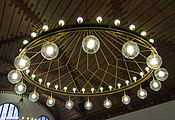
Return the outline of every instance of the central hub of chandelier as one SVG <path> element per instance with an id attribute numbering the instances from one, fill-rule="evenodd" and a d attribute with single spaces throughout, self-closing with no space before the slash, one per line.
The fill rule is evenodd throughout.
<path id="1" fill-rule="evenodd" d="M 130 30 L 115 26 L 100 24 L 81 24 L 65 26 L 63 22 L 61 22 L 58 28 L 43 32 L 39 35 L 32 33 L 34 38 L 25 46 L 15 60 L 14 63 L 17 70 L 12 70 L 8 76 L 10 83 L 16 84 L 15 89 L 18 94 L 23 94 L 26 90 L 26 86 L 22 80 L 21 82 L 22 76 L 28 82 L 38 88 L 52 93 L 71 96 L 88 96 L 88 99 L 84 106 L 88 111 L 92 106 L 92 102 L 89 101 L 89 96 L 108 95 L 124 91 L 124 96 L 122 97 L 122 101 L 125 105 L 130 103 L 130 97 L 126 94 L 126 90 L 128 90 L 139 85 L 139 89 L 137 93 L 138 97 L 142 99 L 146 98 L 147 94 L 146 90 L 141 88 L 141 83 L 147 80 L 151 77 L 152 81 L 150 83 L 151 90 L 158 91 L 161 87 L 161 81 L 167 80 L 168 72 L 163 68 L 159 68 L 162 64 L 162 60 L 161 58 L 152 44 L 153 39 L 147 40 L 145 36 L 147 32 L 142 32 L 141 36 L 138 33 L 134 32 L 135 26 L 131 25 Z M 39 95 L 35 90 L 29 95 L 29 99 L 33 102 L 38 101 Z M 55 100 L 51 95 L 46 102 L 49 107 L 54 106 Z M 107 97 L 104 103 L 104 107 L 108 108 L 111 107 L 112 103 Z M 65 106 L 70 110 L 73 106 L 73 102 L 69 98 Z M 96 20 L 100 23 L 101 19 Z M 116 25 L 120 25 L 117 21 Z M 156 79 L 155 80 L 153 74 L 154 74 Z"/>

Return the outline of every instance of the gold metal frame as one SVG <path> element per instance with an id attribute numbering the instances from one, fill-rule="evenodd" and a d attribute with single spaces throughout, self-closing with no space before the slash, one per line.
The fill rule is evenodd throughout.
<path id="1" fill-rule="evenodd" d="M 70 42 L 62 54 L 58 56 L 58 59 L 50 61 L 43 62 L 44 58 L 38 63 L 33 63 L 30 65 L 37 65 L 37 67 L 31 72 L 35 73 L 40 66 L 41 65 L 48 62 L 49 66 L 47 72 L 35 76 L 46 74 L 44 84 L 39 83 L 36 79 L 32 79 L 31 76 L 24 71 L 22 73 L 25 80 L 37 87 L 46 91 L 53 93 L 65 95 L 76 96 L 95 96 L 112 94 L 127 90 L 132 88 L 136 86 L 149 79 L 152 75 L 153 69 L 147 72 L 139 80 L 133 81 L 130 73 L 139 74 L 139 72 L 132 70 L 128 68 L 127 62 L 131 62 L 135 64 L 141 72 L 145 72 L 140 64 L 146 64 L 145 61 L 138 61 L 135 59 L 131 60 L 123 58 L 125 57 L 117 58 L 113 51 L 109 48 L 109 44 L 110 45 L 117 50 L 121 55 L 121 50 L 113 42 L 122 46 L 126 41 L 131 40 L 136 41 L 139 46 L 140 46 L 146 49 L 141 51 L 139 55 L 145 59 L 148 58 L 143 54 L 146 52 L 150 52 L 150 54 L 158 54 L 155 48 L 143 37 L 132 31 L 125 29 L 117 27 L 105 25 L 97 25 L 93 24 L 89 25 L 80 25 L 68 26 L 55 29 L 44 33 L 35 38 L 27 45 L 23 49 L 20 53 L 20 55 L 35 54 L 30 58 L 31 60 L 34 58 L 41 52 L 39 51 L 31 51 L 31 50 L 44 44 L 45 42 L 50 41 L 57 43 L 58 42 L 62 42 L 59 47 L 59 48 L 63 47 L 68 40 Z M 72 70 L 67 66 L 72 57 L 77 46 L 81 39 L 90 34 L 94 34 L 99 38 L 101 42 L 106 48 L 113 57 L 116 62 L 115 65 L 110 64 L 102 48 L 99 49 L 107 64 L 106 69 L 101 68 L 98 61 L 98 53 L 94 54 L 98 68 L 99 70 L 104 71 L 103 78 L 99 78 L 96 74 L 97 70 L 94 72 L 88 69 L 89 64 L 89 58 L 88 54 L 86 55 L 87 69 L 83 72 L 78 69 L 79 64 L 82 52 L 83 52 L 81 47 L 79 48 L 78 59 L 76 64 L 76 68 Z M 67 87 L 72 84 L 77 90 L 76 92 L 70 91 L 65 91 L 62 86 L 61 81 L 62 76 L 60 74 L 60 68 L 67 67 L 68 72 L 64 74 L 70 75 L 71 83 L 67 84 Z M 51 81 L 51 84 L 57 81 L 59 84 L 59 89 L 54 88 L 46 86 L 47 79 L 50 71 L 55 71 L 53 70 L 58 70 L 59 77 Z M 80 90 L 88 85 L 93 86 L 90 81 L 94 76 L 100 80 L 101 80 L 97 90 L 93 92 L 83 92 Z M 109 85 L 105 80 L 106 74 L 113 76 L 115 82 L 112 89 L 106 89 L 101 92 L 99 88 L 104 84 Z M 118 69 L 124 70 L 128 75 L 128 79 L 130 82 L 130 84 L 122 85 L 122 87 L 117 87 L 118 80 L 125 82 L 125 79 L 119 77 L 117 73 Z M 79 78 L 73 78 L 71 72 L 75 71 L 76 69 L 79 73 L 79 77 L 83 77 L 86 82 L 79 90 L 75 82 Z M 65 64 L 61 66 L 60 62 L 59 62 L 61 58 L 67 50 L 72 44 L 74 41 L 75 43 L 73 49 L 72 49 L 69 57 Z M 82 74 L 87 71 L 93 74 L 89 80 Z M 108 67 L 112 67 L 116 68 L 115 75 L 109 72 L 108 72 Z M 58 62 L 58 67 L 52 70 L 50 68 L 53 62 Z M 125 68 L 119 66 L 118 61 L 122 61 L 125 65 Z M 65 38 L 70 35 L 72 36 L 65 40 Z"/>

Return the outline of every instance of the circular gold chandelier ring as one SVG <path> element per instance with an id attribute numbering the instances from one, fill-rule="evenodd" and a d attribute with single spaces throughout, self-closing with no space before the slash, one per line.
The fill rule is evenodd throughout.
<path id="1" fill-rule="evenodd" d="M 134 37 L 138 41 L 142 43 L 148 47 L 153 54 L 158 54 L 156 50 L 146 38 L 141 36 L 137 33 L 133 31 L 122 28 L 115 26 L 99 24 L 81 24 L 77 25 L 73 25 L 65 26 L 59 28 L 53 29 L 49 31 L 43 33 L 32 40 L 28 45 L 24 46 L 23 50 L 20 52 L 20 56 L 21 55 L 25 54 L 26 50 L 31 46 L 35 44 L 45 38 L 56 34 L 61 33 L 75 31 L 80 31 L 93 30 L 110 31 L 122 33 L 126 34 L 129 36 Z M 107 95 L 116 93 L 124 91 L 132 88 L 138 85 L 147 80 L 151 77 L 154 70 L 152 69 L 148 72 L 142 77 L 136 81 L 129 84 L 129 85 L 121 87 L 122 88 L 114 88 L 111 90 L 100 92 L 83 92 L 72 92 L 56 89 L 48 87 L 45 85 L 41 84 L 35 80 L 30 77 L 27 73 L 23 71 L 22 73 L 24 77 L 25 80 L 39 88 L 52 93 L 64 95 L 75 96 L 94 96 Z"/>

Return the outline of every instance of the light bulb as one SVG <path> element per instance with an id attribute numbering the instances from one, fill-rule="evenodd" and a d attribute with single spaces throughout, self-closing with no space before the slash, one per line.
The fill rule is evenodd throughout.
<path id="1" fill-rule="evenodd" d="M 139 51 L 140 51 L 138 46 L 137 43 L 136 43 L 132 41 L 129 41 L 125 43 L 122 48 L 122 53 L 126 58 L 131 59 L 135 59 L 133 58 L 137 57 L 138 53 L 139 55 Z"/>
<path id="2" fill-rule="evenodd" d="M 127 47 L 127 50 L 128 54 L 132 55 L 134 52 L 134 47 L 130 45 Z"/>
<path id="3" fill-rule="evenodd" d="M 97 22 L 100 23 L 102 22 L 102 17 L 100 16 L 99 15 L 96 19 Z"/>
<path id="4" fill-rule="evenodd" d="M 32 91 L 29 95 L 29 100 L 32 102 L 36 102 L 39 98 L 39 94 L 35 91 L 33 93 Z"/>
<path id="5" fill-rule="evenodd" d="M 59 26 L 64 26 L 65 23 L 64 20 L 59 20 Z"/>
<path id="6" fill-rule="evenodd" d="M 55 85 L 55 89 L 58 89 L 58 85 Z"/>
<path id="7" fill-rule="evenodd" d="M 37 75 L 33 74 L 30 76 L 34 79 L 36 76 Z"/>
<path id="8" fill-rule="evenodd" d="M 84 51 L 89 54 L 93 54 L 97 52 L 99 50 L 100 46 L 100 42 L 98 38 L 92 35 L 89 35 L 85 37 L 82 42 L 82 46 Z"/>
<path id="9" fill-rule="evenodd" d="M 146 36 L 147 35 L 146 31 L 142 31 L 141 34 L 142 36 Z"/>
<path id="10" fill-rule="evenodd" d="M 95 89 L 93 88 L 91 88 L 91 90 L 93 93 Z"/>
<path id="11" fill-rule="evenodd" d="M 83 18 L 82 17 L 78 17 L 77 20 L 78 23 L 82 23 L 83 22 Z"/>
<path id="12" fill-rule="evenodd" d="M 42 81 L 41 77 L 39 80 L 38 78 L 38 82 L 41 83 Z"/>
<path id="13" fill-rule="evenodd" d="M 65 106 L 67 109 L 72 109 L 74 105 L 74 104 L 71 100 L 67 100 L 69 101 L 66 101 Z"/>
<path id="14" fill-rule="evenodd" d="M 147 96 L 147 91 L 144 89 L 139 89 L 137 92 L 137 96 L 141 99 L 145 99 Z"/>
<path id="15" fill-rule="evenodd" d="M 28 40 L 23 40 L 23 44 L 25 45 L 28 44 Z"/>
<path id="16" fill-rule="evenodd" d="M 47 25 L 43 25 L 43 27 L 42 27 L 44 31 L 47 31 L 48 30 L 48 26 Z"/>
<path id="17" fill-rule="evenodd" d="M 135 24 L 134 26 L 133 24 L 129 26 L 130 31 L 131 30 L 135 30 Z"/>
<path id="18" fill-rule="evenodd" d="M 23 71 L 29 68 L 30 67 L 30 63 L 31 63 L 29 58 L 25 55 L 21 56 L 23 55 L 20 55 L 16 57 L 14 61 L 14 64 L 17 69 L 21 71 Z"/>
<path id="19" fill-rule="evenodd" d="M 150 83 L 150 88 L 154 91 L 159 91 L 160 90 L 162 86 L 160 81 L 156 80 L 152 80 Z"/>
<path id="20" fill-rule="evenodd" d="M 55 102 L 55 99 L 53 97 L 49 97 L 46 102 L 47 106 L 51 107 L 54 106 Z"/>
<path id="21" fill-rule="evenodd" d="M 105 108 L 110 108 L 112 106 L 112 102 L 108 99 L 107 98 L 104 102 L 104 104 L 103 104 Z"/>
<path id="22" fill-rule="evenodd" d="M 67 87 L 62 88 L 66 91 L 67 89 Z"/>
<path id="23" fill-rule="evenodd" d="M 38 35 L 34 32 L 32 32 L 31 34 L 31 38 L 32 36 L 33 38 L 37 36 Z"/>
<path id="24" fill-rule="evenodd" d="M 44 44 L 41 49 L 41 54 L 45 59 L 50 60 L 55 59 L 57 57 L 59 50 L 58 46 L 54 43 L 52 42 L 48 42 Z"/>
<path id="25" fill-rule="evenodd" d="M 114 22 L 115 25 L 118 26 L 120 25 L 120 20 L 118 19 L 117 18 Z"/>
<path id="26" fill-rule="evenodd" d="M 145 67 L 145 70 L 148 71 L 151 69 L 149 67 Z"/>
<path id="27" fill-rule="evenodd" d="M 151 55 L 149 55 L 146 61 L 146 62 L 148 66 L 149 67 L 153 69 L 155 69 L 159 68 L 162 64 L 162 59 L 159 55 L 155 54 Z"/>
<path id="28" fill-rule="evenodd" d="M 119 83 L 117 83 L 118 88 L 122 87 L 121 86 L 121 84 Z"/>
<path id="29" fill-rule="evenodd" d="M 86 102 L 85 103 L 84 107 L 88 110 L 92 109 L 93 105 L 92 102 L 88 101 Z"/>
<path id="30" fill-rule="evenodd" d="M 161 81 L 165 81 L 168 77 L 168 71 L 164 68 L 159 68 L 155 70 L 154 74 L 157 80 Z"/>
<path id="31" fill-rule="evenodd" d="M 53 54 L 54 50 L 55 49 L 51 46 L 50 46 L 46 49 L 46 53 L 49 55 Z"/>
<path id="32" fill-rule="evenodd" d="M 9 72 L 8 75 L 8 80 L 13 84 L 15 84 L 21 81 L 22 77 L 22 74 L 19 72 L 21 71 L 13 70 Z"/>
<path id="33" fill-rule="evenodd" d="M 124 95 L 122 98 L 123 105 L 124 104 L 126 105 L 129 104 L 131 100 L 129 96 L 128 95 Z"/>
<path id="34" fill-rule="evenodd" d="M 17 83 L 15 86 L 15 92 L 18 94 L 23 94 L 26 90 L 27 88 L 25 84 L 23 83 Z"/>
<path id="35" fill-rule="evenodd" d="M 149 42 L 154 43 L 154 39 L 149 39 Z"/>
<path id="36" fill-rule="evenodd" d="M 27 68 L 26 73 L 29 73 L 31 71 L 28 69 Z"/>

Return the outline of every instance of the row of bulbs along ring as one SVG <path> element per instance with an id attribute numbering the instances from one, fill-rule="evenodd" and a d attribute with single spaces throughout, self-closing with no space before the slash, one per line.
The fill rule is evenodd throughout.
<path id="1" fill-rule="evenodd" d="M 12 84 L 16 84 L 15 86 L 15 90 L 17 94 L 22 94 L 26 91 L 27 87 L 26 86 L 23 82 L 22 79 L 22 75 L 20 71 L 24 71 L 28 74 L 30 72 L 29 68 L 31 63 L 30 59 L 24 54 L 23 55 L 21 54 L 15 58 L 14 63 L 16 70 L 14 70 L 10 71 L 8 75 L 8 79 Z M 153 76 L 153 80 L 150 83 L 150 88 L 155 91 L 159 91 L 161 88 L 161 82 L 159 81 L 165 81 L 168 77 L 168 73 L 166 69 L 162 68 L 160 68 L 162 64 L 162 58 L 157 54 L 152 54 L 147 57 L 146 62 L 148 67 L 146 67 L 146 71 L 149 72 L 149 69 L 155 69 L 154 73 L 156 80 L 155 80 Z M 84 51 L 88 54 L 93 54 L 97 52 L 99 50 L 100 46 L 100 41 L 96 36 L 92 35 L 87 35 L 82 41 L 82 47 Z M 55 43 L 51 42 L 47 42 L 41 46 L 41 55 L 47 60 L 52 60 L 56 58 L 59 52 L 59 48 Z M 122 55 L 128 59 L 133 59 L 137 57 L 140 51 L 139 47 L 136 42 L 132 41 L 127 41 L 122 47 Z M 141 89 L 143 88 L 141 86 L 137 93 L 137 95 L 140 99 L 144 99 L 147 97 L 147 93 L 145 89 Z M 35 102 L 39 99 L 39 95 L 35 90 L 29 94 L 29 100 L 33 102 Z M 124 91 L 124 95 L 122 98 L 122 102 L 125 104 L 129 104 L 131 99 Z M 46 104 L 50 107 L 52 107 L 55 103 L 55 99 L 51 96 L 47 99 Z M 69 109 L 73 108 L 74 102 L 69 99 L 64 106 Z M 84 106 L 87 110 L 89 110 L 93 107 L 92 102 L 90 102 L 88 97 L 88 99 Z M 112 104 L 112 103 L 107 97 L 104 103 L 104 107 L 106 108 L 110 108 Z M 97 22 L 99 23 L 103 22 L 101 17 L 97 17 Z M 64 25 L 64 21 L 60 19 L 59 23 L 60 27 Z M 77 19 L 78 23 L 82 23 L 83 19 L 80 17 Z M 121 24 L 119 20 L 115 20 L 114 24 L 117 25 Z M 135 30 L 135 27 L 136 26 L 132 25 L 128 28 L 130 28 L 130 30 Z M 48 26 L 44 25 L 43 28 L 44 30 L 48 30 Z M 142 34 L 140 35 L 146 36 L 146 32 L 142 32 Z M 27 44 L 29 42 L 25 40 L 24 42 L 23 40 L 23 44 Z M 122 87 L 120 83 L 117 84 L 118 88 Z M 80 89 L 83 93 L 85 92 L 85 88 Z M 144 74 L 145 73 L 141 72 L 140 74 L 143 78 Z M 32 33 L 32 37 L 36 37 L 36 34 Z M 31 78 L 35 78 L 35 74 L 32 74 Z M 50 83 L 48 82 L 45 86 L 49 87 Z M 103 92 L 103 87 L 101 87 L 99 91 Z M 91 92 L 93 93 L 95 88 L 91 88 Z M 152 39 L 148 40 L 153 43 L 155 41 Z M 128 86 L 129 84 L 129 80 L 125 81 Z M 133 77 L 133 80 L 135 81 L 138 79 L 135 77 Z M 111 86 L 109 86 L 109 89 L 111 90 L 114 88 Z M 41 84 L 42 80 L 43 79 L 39 79 L 39 83 Z M 64 91 L 66 92 L 67 88 L 68 87 L 64 87 Z M 55 85 L 55 89 L 58 89 L 58 85 Z M 76 88 L 73 88 L 73 92 L 76 92 Z"/>

